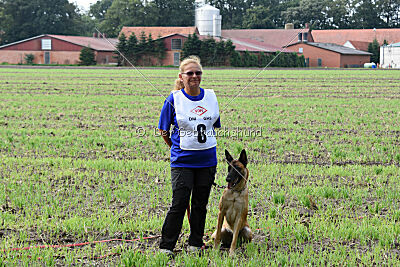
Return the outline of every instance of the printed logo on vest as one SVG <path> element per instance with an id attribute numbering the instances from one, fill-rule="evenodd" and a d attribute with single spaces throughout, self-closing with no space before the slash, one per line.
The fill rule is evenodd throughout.
<path id="1" fill-rule="evenodd" d="M 204 108 L 200 106 L 198 106 L 192 110 L 190 111 L 193 113 L 199 116 L 200 116 L 207 112 L 208 111 Z"/>

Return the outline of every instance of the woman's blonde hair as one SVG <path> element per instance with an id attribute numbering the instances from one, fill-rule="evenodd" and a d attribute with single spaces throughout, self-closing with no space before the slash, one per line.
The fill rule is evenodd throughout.
<path id="1" fill-rule="evenodd" d="M 197 56 L 191 55 L 183 60 L 180 64 L 179 70 L 180 72 L 178 73 L 183 73 L 185 66 L 191 63 L 194 63 L 198 65 L 202 72 L 202 66 L 200 62 L 200 58 Z M 184 85 L 182 81 L 181 81 L 179 77 L 175 82 L 174 90 L 179 90 L 185 87 L 184 86 Z"/>

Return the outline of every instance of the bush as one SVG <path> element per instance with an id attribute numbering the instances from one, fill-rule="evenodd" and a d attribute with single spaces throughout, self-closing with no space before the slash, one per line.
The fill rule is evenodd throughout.
<path id="1" fill-rule="evenodd" d="M 221 40 L 217 40 L 212 37 L 200 40 L 196 34 L 188 35 L 188 39 L 185 41 L 182 51 L 181 56 L 181 60 L 191 55 L 195 55 L 200 57 L 203 66 L 220 66 L 229 65 L 229 62 L 235 62 L 237 57 L 234 44 L 230 40 L 226 41 Z M 240 62 L 236 62 L 235 64 L 240 64 Z"/>
<path id="2" fill-rule="evenodd" d="M 231 65 L 237 67 L 257 67 L 262 68 L 267 66 L 270 67 L 305 67 L 305 60 L 303 55 L 299 56 L 295 53 L 280 53 L 278 52 L 268 55 L 262 52 L 260 54 L 256 54 L 246 51 L 242 53 L 235 52 L 231 58 Z"/>
<path id="3" fill-rule="evenodd" d="M 25 54 L 25 57 L 24 57 L 26 64 L 28 64 L 32 65 L 35 57 L 33 54 Z"/>
<path id="4" fill-rule="evenodd" d="M 374 39 L 372 43 L 369 43 L 368 48 L 368 52 L 372 53 L 370 61 L 376 63 L 377 65 L 380 61 L 380 46 L 377 40 L 378 39 Z"/>
<path id="5" fill-rule="evenodd" d="M 89 47 L 85 47 L 81 50 L 79 60 L 79 65 L 83 65 L 87 66 L 92 65 L 96 65 L 95 56 L 94 51 Z"/>
<path id="6" fill-rule="evenodd" d="M 143 65 L 152 65 L 153 63 L 151 59 L 156 58 L 160 66 L 162 63 L 162 59 L 164 59 L 166 54 L 166 50 L 163 41 L 160 36 L 155 41 L 150 33 L 147 38 L 143 31 L 138 39 L 134 33 L 127 38 L 123 33 L 120 35 L 119 40 L 117 47 L 118 51 L 114 52 L 118 61 L 118 66 L 126 65 L 130 65 L 129 62 L 136 65 L 140 64 Z M 128 62 L 121 56 L 124 55 Z"/>

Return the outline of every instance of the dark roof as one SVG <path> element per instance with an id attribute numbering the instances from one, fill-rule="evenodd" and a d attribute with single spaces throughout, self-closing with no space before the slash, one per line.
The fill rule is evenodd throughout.
<path id="1" fill-rule="evenodd" d="M 325 43 L 307 42 L 309 43 L 304 43 L 315 47 L 316 47 L 328 50 L 342 54 L 349 55 L 372 55 L 371 53 L 359 50 L 354 49 L 340 45 L 335 44 L 331 43 Z"/>
<path id="2" fill-rule="evenodd" d="M 89 46 L 91 48 L 98 51 L 115 51 L 114 45 L 115 47 L 118 43 L 118 39 L 114 38 L 104 38 L 76 36 L 54 35 L 46 35 L 60 40 L 61 40 L 75 44 L 80 46 L 87 47 Z"/>
<path id="3" fill-rule="evenodd" d="M 212 38 L 217 42 L 221 41 L 226 41 L 231 40 L 234 46 L 236 51 L 262 52 L 266 52 L 270 53 L 282 50 L 283 53 L 287 53 L 298 52 L 288 48 L 283 49 L 280 47 L 278 47 L 261 42 L 250 39 L 240 38 L 235 38 L 235 39 L 219 37 L 214 37 L 207 35 L 198 35 L 198 38 L 201 40 Z M 159 38 L 162 39 L 168 38 L 172 36 L 177 36 L 188 37 L 188 35 L 186 34 L 174 33 L 176 34 L 172 34 Z"/>
<path id="4" fill-rule="evenodd" d="M 233 29 L 231 30 L 222 30 L 221 34 L 224 38 L 237 39 L 251 39 L 260 42 L 273 46 L 278 47 L 283 47 L 298 42 L 298 33 L 309 32 L 309 29 Z M 312 38 L 311 34 L 308 38 Z M 312 39 L 309 39 L 310 42 Z"/>
<path id="5" fill-rule="evenodd" d="M 43 34 L 37 36 L 22 40 L 1 46 L 0 45 L 0 49 L 6 47 L 25 42 L 44 37 L 50 37 L 68 42 L 74 44 L 84 47 L 89 47 L 97 51 L 115 51 L 114 47 L 117 43 L 119 39 L 113 38 L 97 38 L 93 37 L 73 36 L 57 35 L 47 34 Z"/>
<path id="6" fill-rule="evenodd" d="M 32 40 L 46 36 L 47 35 L 43 34 L 41 35 L 36 36 L 29 38 L 25 39 L 11 43 L 0 46 L 0 49 L 10 46 L 22 43 L 28 41 Z"/>
<path id="7" fill-rule="evenodd" d="M 241 38 L 226 38 L 214 37 L 202 35 L 200 35 L 198 39 L 203 40 L 208 38 L 212 38 L 217 41 L 222 40 L 224 41 L 231 40 L 234 46 L 236 51 L 262 52 L 274 52 L 282 50 L 282 48 L 271 45 L 251 39 Z M 289 48 L 286 48 L 283 52 L 297 52 Z"/>
<path id="8" fill-rule="evenodd" d="M 284 49 L 281 47 L 276 46 L 266 43 L 251 39 L 245 38 L 231 38 L 231 40 L 236 47 L 237 48 L 234 50 L 240 51 L 253 51 L 272 52 L 281 51 L 282 49 L 282 52 L 297 52 L 289 48 Z"/>
<path id="9" fill-rule="evenodd" d="M 360 50 L 363 51 L 368 51 L 368 47 L 370 43 L 369 42 L 357 41 L 350 40 L 344 43 L 345 45 L 348 42 L 354 47 L 354 49 Z"/>

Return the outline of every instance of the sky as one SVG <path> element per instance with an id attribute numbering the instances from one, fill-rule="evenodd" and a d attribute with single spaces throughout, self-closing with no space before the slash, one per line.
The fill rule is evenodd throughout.
<path id="1" fill-rule="evenodd" d="M 93 4 L 97 2 L 97 0 L 69 0 L 69 2 L 74 3 L 75 3 L 80 7 L 84 9 L 86 11 L 88 11 L 91 3 L 92 4 Z"/>

